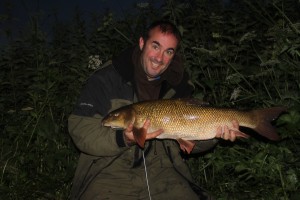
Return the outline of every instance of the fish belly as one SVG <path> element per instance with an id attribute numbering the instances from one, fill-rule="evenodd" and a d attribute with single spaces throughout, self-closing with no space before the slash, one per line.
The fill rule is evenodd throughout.
<path id="1" fill-rule="evenodd" d="M 206 140 L 214 138 L 216 135 L 217 131 L 217 127 L 226 125 L 230 127 L 232 125 L 229 123 L 209 123 L 205 124 L 196 124 L 189 126 L 180 126 L 171 128 L 163 127 L 161 128 L 165 131 L 164 132 L 156 138 L 164 139 L 168 139 L 166 138 L 172 139 L 176 139 L 181 138 L 187 140 Z"/>

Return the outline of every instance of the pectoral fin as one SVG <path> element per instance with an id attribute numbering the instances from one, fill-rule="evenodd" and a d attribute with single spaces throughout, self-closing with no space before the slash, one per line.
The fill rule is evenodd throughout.
<path id="1" fill-rule="evenodd" d="M 136 143 L 142 148 L 144 148 L 145 142 L 147 131 L 145 128 L 133 128 L 133 133 Z"/>
<path id="2" fill-rule="evenodd" d="M 183 150 L 183 151 L 188 153 L 189 155 L 193 149 L 195 145 L 195 142 L 188 140 L 184 140 L 180 138 L 178 139 L 177 140 L 180 145 L 181 150 Z"/>

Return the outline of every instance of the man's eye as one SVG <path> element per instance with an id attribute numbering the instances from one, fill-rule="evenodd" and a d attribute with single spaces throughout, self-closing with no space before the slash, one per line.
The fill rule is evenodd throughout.
<path id="1" fill-rule="evenodd" d="M 170 50 L 166 51 L 166 54 L 170 56 L 171 56 L 175 53 L 173 52 L 175 51 Z"/>
<path id="2" fill-rule="evenodd" d="M 157 45 L 153 45 L 153 47 L 152 45 L 153 49 L 157 50 L 158 48 L 159 50 L 159 46 Z"/>

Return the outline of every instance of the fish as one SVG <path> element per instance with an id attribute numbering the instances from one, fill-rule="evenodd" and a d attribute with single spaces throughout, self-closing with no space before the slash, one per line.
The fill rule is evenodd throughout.
<path id="1" fill-rule="evenodd" d="M 233 108 L 226 108 L 211 106 L 207 103 L 195 98 L 190 98 L 186 99 L 169 99 L 155 100 L 139 102 L 124 106 L 111 112 L 103 118 L 102 123 L 103 126 L 115 129 L 125 129 L 131 124 L 133 124 L 133 135 L 138 145 L 142 148 L 144 148 L 146 134 L 162 129 L 164 131 L 156 139 L 174 139 L 178 141 L 181 149 L 188 153 L 192 152 L 196 140 L 207 140 L 215 138 L 217 133 L 217 128 L 226 126 L 231 127 L 234 119 L 238 122 L 240 127 L 246 127 L 252 129 L 262 136 L 270 140 L 275 141 L 280 139 L 275 127 L 271 123 L 272 121 L 277 119 L 282 112 L 286 111 L 286 107 L 278 107 L 264 108 L 249 110 L 241 110 Z M 150 121 L 150 126 L 147 130 L 143 129 L 143 125 L 148 118 Z M 239 137 L 247 138 L 250 135 L 240 132 Z"/>

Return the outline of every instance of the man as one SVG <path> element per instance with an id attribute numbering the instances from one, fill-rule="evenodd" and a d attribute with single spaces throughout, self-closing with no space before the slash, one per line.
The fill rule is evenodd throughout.
<path id="1" fill-rule="evenodd" d="M 189 82 L 188 76 L 184 70 L 180 56 L 176 53 L 181 39 L 179 31 L 172 23 L 165 21 L 158 21 L 151 24 L 145 35 L 139 39 L 139 45 L 128 49 L 92 75 L 83 89 L 77 105 L 69 120 L 69 132 L 75 144 L 81 152 L 71 192 L 71 199 L 120 199 L 124 200 L 141 199 L 206 199 L 205 194 L 194 184 L 188 168 L 181 154 L 177 140 L 159 140 L 153 139 L 164 131 L 162 130 L 147 134 L 145 149 L 141 150 L 134 139 L 131 126 L 124 130 L 115 131 L 109 128 L 101 126 L 101 121 L 107 113 L 119 107 L 138 101 L 166 98 L 189 97 L 193 91 L 193 87 Z M 227 127 L 220 127 L 216 130 L 218 138 L 234 141 L 237 137 L 238 129 L 238 122 L 233 122 L 232 131 Z M 197 141 L 192 153 L 203 152 L 215 146 L 217 139 L 203 141 Z M 151 122 L 147 120 L 144 125 L 144 129 L 148 128 Z"/>

